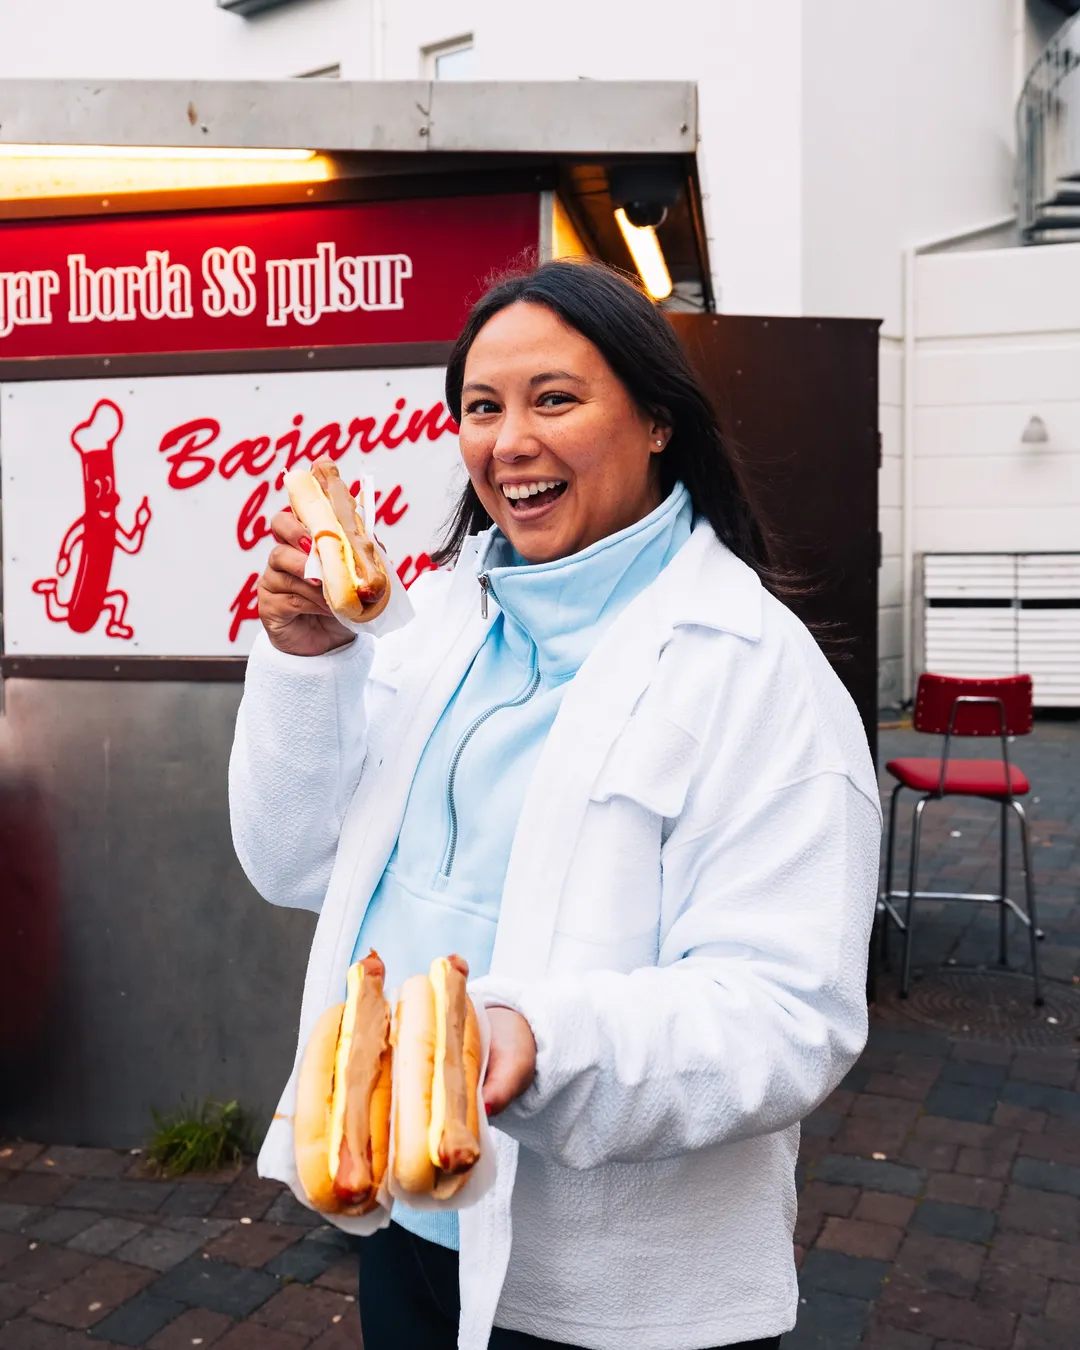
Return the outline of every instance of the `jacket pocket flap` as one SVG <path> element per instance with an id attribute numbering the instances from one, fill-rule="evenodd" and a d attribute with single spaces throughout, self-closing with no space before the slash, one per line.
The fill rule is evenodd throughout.
<path id="1" fill-rule="evenodd" d="M 698 760 L 701 744 L 689 732 L 662 716 L 640 712 L 630 717 L 612 745 L 590 793 L 590 800 L 604 802 L 616 797 L 625 797 L 638 803 L 657 815 L 669 818 L 678 816 L 683 807 L 690 779 Z"/>

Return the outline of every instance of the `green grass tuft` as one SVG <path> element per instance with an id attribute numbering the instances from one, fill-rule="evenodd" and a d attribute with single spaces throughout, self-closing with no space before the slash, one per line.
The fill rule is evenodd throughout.
<path id="1" fill-rule="evenodd" d="M 147 1147 L 147 1160 L 166 1175 L 174 1176 L 194 1172 L 213 1171 L 236 1164 L 253 1151 L 253 1126 L 246 1112 L 234 1101 L 224 1104 L 208 1100 L 200 1107 L 188 1107 L 183 1102 L 176 1112 L 167 1116 L 153 1110 L 154 1130 Z"/>

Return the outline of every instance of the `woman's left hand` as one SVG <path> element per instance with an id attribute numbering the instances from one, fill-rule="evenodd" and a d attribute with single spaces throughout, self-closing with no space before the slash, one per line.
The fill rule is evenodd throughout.
<path id="1" fill-rule="evenodd" d="M 487 1010 L 490 1032 L 490 1047 L 486 1074 L 483 1087 L 484 1104 L 489 1116 L 496 1116 L 525 1092 L 534 1080 L 536 1069 L 536 1044 L 528 1021 L 513 1009 L 491 1005 Z"/>

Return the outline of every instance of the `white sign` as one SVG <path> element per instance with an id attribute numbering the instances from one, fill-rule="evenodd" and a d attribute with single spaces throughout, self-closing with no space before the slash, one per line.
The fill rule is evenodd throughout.
<path id="1" fill-rule="evenodd" d="M 209 656 L 245 655 L 257 633 L 256 584 L 271 547 L 269 520 L 288 500 L 281 481 L 285 470 L 330 453 L 350 487 L 370 474 L 377 493 L 376 533 L 406 587 L 425 569 L 464 480 L 454 423 L 443 402 L 443 370 L 435 368 L 27 382 L 0 385 L 0 463 L 3 518 L 4 648 L 6 655 Z"/>

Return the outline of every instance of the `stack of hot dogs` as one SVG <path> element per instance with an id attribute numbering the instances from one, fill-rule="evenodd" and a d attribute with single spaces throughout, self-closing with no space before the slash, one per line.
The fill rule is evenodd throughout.
<path id="1" fill-rule="evenodd" d="M 407 1203 L 410 1197 L 449 1201 L 466 1184 L 481 1154 L 478 1098 L 482 1053 L 477 1013 L 466 991 L 468 965 L 457 955 L 435 960 L 428 974 L 413 976 L 402 986 L 393 1016 L 383 989 L 385 966 L 374 951 L 349 969 L 346 1002 L 329 1008 L 314 1026 L 300 1067 L 294 1128 L 297 1171 L 310 1205 L 319 1212 L 359 1217 L 374 1210 L 390 1189 Z"/>

